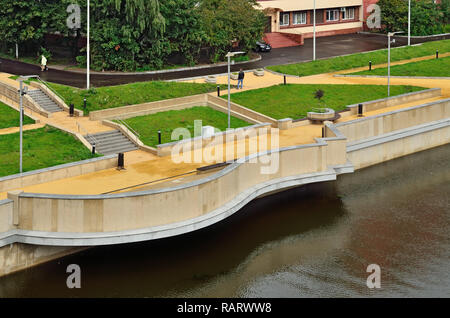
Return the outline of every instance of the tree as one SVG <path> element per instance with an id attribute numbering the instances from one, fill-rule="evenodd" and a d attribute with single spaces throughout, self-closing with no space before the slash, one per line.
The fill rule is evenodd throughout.
<path id="1" fill-rule="evenodd" d="M 265 25 L 265 17 L 263 12 L 255 7 L 258 5 L 255 0 L 235 0 L 231 1 L 213 0 L 204 0 L 200 2 L 200 14 L 202 18 L 202 27 L 205 32 L 206 38 L 205 45 L 211 47 L 210 59 L 215 62 L 223 59 L 227 52 L 232 49 L 233 43 L 238 42 L 241 50 L 250 51 L 254 46 L 256 41 L 261 39 Z"/>
<path id="2" fill-rule="evenodd" d="M 0 41 L 4 51 L 8 51 L 12 53 L 16 44 L 23 48 L 22 51 L 26 51 L 37 50 L 40 46 L 43 40 L 44 35 L 47 31 L 49 18 L 53 11 L 50 7 L 51 2 L 48 3 L 39 1 L 34 1 L 0 0 L 0 28 Z"/>
<path id="3" fill-rule="evenodd" d="M 411 0 L 411 35 L 419 36 L 437 34 L 443 32 L 443 14 L 438 4 L 437 4 L 432 0 Z M 381 21 L 386 32 L 403 31 L 407 32 L 408 28 L 408 0 L 379 0 L 378 4 L 381 8 Z"/>

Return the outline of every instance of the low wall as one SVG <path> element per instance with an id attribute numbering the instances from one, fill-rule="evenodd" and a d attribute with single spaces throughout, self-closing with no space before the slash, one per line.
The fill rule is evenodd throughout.
<path id="1" fill-rule="evenodd" d="M 89 116 L 90 120 L 119 119 L 123 119 L 150 114 L 162 111 L 182 109 L 197 106 L 207 106 L 207 94 L 197 95 L 184 97 L 153 102 L 134 105 L 113 108 L 90 112 Z"/>
<path id="2" fill-rule="evenodd" d="M 41 90 L 42 91 L 53 101 L 61 108 L 65 111 L 69 113 L 70 110 L 67 104 L 62 99 L 46 86 L 40 83 L 36 82 L 30 82 L 30 86 L 34 87 Z M 74 115 L 80 117 L 84 115 L 83 111 L 78 109 L 74 109 Z"/>
<path id="3" fill-rule="evenodd" d="M 270 123 L 274 127 L 278 127 L 278 121 L 268 116 L 262 114 L 240 105 L 232 102 L 230 104 L 230 109 L 235 112 L 246 116 L 247 117 L 257 121 L 261 123 Z M 222 98 L 214 96 L 210 94 L 207 98 L 209 102 L 216 104 L 222 107 L 228 108 L 228 101 Z"/>
<path id="4" fill-rule="evenodd" d="M 20 103 L 20 99 L 19 94 L 17 89 L 1 82 L 0 83 L 0 95 L 2 95 L 8 99 L 19 105 Z M 32 110 L 37 113 L 38 113 L 47 118 L 51 117 L 51 113 L 49 113 L 43 109 L 36 103 L 27 95 L 24 95 L 22 100 L 23 106 L 24 108 L 28 108 Z"/>
<path id="5" fill-rule="evenodd" d="M 42 183 L 49 182 L 65 178 L 78 176 L 84 174 L 111 168 L 117 166 L 117 155 L 110 155 L 108 156 L 100 157 L 56 166 L 38 170 L 31 171 L 20 174 L 12 175 L 0 178 L 0 192 L 4 192 L 10 190 L 34 185 Z"/>
<path id="6" fill-rule="evenodd" d="M 252 155 L 231 164 L 222 170 L 199 180 L 171 188 L 107 195 L 93 195 L 89 196 L 16 193 L 15 199 L 19 208 L 17 229 L 0 235 L 0 246 L 14 242 L 27 242 L 33 244 L 83 246 L 121 243 L 145 240 L 188 232 L 209 225 L 234 213 L 251 200 L 265 193 L 305 183 L 335 180 L 338 173 L 352 168 L 347 166 L 345 138 L 338 136 L 317 139 L 317 143 L 283 148 L 278 151 L 270 151 Z M 279 166 L 269 174 L 262 173 L 268 166 L 267 161 L 260 159 L 271 155 L 278 159 Z"/>
<path id="7" fill-rule="evenodd" d="M 9 199 L 5 200 L 0 200 L 0 233 L 3 232 L 9 231 L 9 230 L 13 229 L 13 215 L 14 201 Z"/>
<path id="8" fill-rule="evenodd" d="M 428 149 L 446 144 L 450 141 L 450 117 L 442 120 L 432 122 L 396 131 L 364 140 L 360 142 L 350 143 L 347 148 L 349 159 L 355 167 L 355 169 L 359 169 L 397 158 Z"/>
<path id="9" fill-rule="evenodd" d="M 188 146 L 191 152 L 192 151 L 206 147 L 213 142 L 215 137 L 222 136 L 223 140 L 222 146 L 226 144 L 227 140 L 241 140 L 240 138 L 247 135 L 250 137 L 253 136 L 248 132 L 256 132 L 258 137 L 265 135 L 270 135 L 270 129 L 271 125 L 267 123 L 260 124 L 234 129 L 227 131 L 217 133 L 210 137 L 204 137 L 200 136 L 193 138 L 176 141 L 169 143 L 162 144 L 157 146 L 157 152 L 158 156 L 170 156 L 174 147 L 179 147 L 179 146 L 187 143 L 186 150 Z"/>
<path id="10" fill-rule="evenodd" d="M 430 89 L 394 96 L 363 103 L 363 112 L 367 112 L 403 104 L 417 101 L 430 98 L 437 97 L 441 96 L 441 89 L 439 88 Z M 346 106 L 351 111 L 351 115 L 356 115 L 358 110 L 358 104 Z"/>
<path id="11" fill-rule="evenodd" d="M 450 116 L 450 99 L 444 99 L 422 105 L 415 106 L 369 117 L 362 118 L 337 124 L 336 126 L 347 138 L 349 142 L 366 139 L 375 136 L 417 125 L 446 118 Z"/>

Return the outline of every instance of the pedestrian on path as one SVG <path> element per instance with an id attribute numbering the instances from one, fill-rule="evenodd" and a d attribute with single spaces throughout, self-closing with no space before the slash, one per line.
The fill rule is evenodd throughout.
<path id="1" fill-rule="evenodd" d="M 41 71 L 46 71 L 48 69 L 47 66 L 47 60 L 45 56 L 43 54 L 41 57 Z"/>
<path id="2" fill-rule="evenodd" d="M 238 78 L 237 89 L 239 89 L 239 85 L 242 90 L 243 86 L 243 82 L 245 74 L 244 73 L 242 68 L 241 68 L 239 73 L 238 74 Z"/>

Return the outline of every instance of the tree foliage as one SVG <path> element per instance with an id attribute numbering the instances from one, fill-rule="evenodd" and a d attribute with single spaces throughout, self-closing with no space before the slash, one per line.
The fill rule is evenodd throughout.
<path id="1" fill-rule="evenodd" d="M 98 70 L 119 70 L 123 71 L 159 68 L 173 60 L 180 64 L 193 64 L 199 60 L 201 48 L 208 48 L 208 58 L 212 61 L 222 60 L 234 43 L 238 43 L 241 49 L 249 51 L 257 40 L 261 38 L 264 27 L 264 14 L 256 8 L 256 0 L 90 0 L 91 23 L 90 34 L 92 68 Z M 16 42 L 22 47 L 24 53 L 35 55 L 40 47 L 45 47 L 45 34 L 58 33 L 65 37 L 67 43 L 75 47 L 78 41 L 75 37 L 76 31 L 67 29 L 66 20 L 69 14 L 65 11 L 68 5 L 73 3 L 81 5 L 82 26 L 77 35 L 86 34 L 86 0 L 0 0 L 0 40 L 3 46 L 2 50 L 11 52 Z M 76 60 L 82 65 L 87 59 L 83 49 Z"/>
<path id="2" fill-rule="evenodd" d="M 411 35 L 416 36 L 422 36 L 443 33 L 445 21 L 445 16 L 442 5 L 436 3 L 432 0 L 411 0 Z M 408 29 L 408 0 L 379 0 L 378 4 L 381 8 L 381 20 L 386 32 L 403 31 L 406 33 Z M 448 4 L 448 0 L 442 0 L 445 2 Z"/>

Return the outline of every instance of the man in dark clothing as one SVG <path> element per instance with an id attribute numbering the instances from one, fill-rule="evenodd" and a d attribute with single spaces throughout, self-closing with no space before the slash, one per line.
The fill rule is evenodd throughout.
<path id="1" fill-rule="evenodd" d="M 244 73 L 242 69 L 240 69 L 240 71 L 238 75 L 238 80 L 237 89 L 239 89 L 239 86 L 242 90 L 243 86 Z"/>

